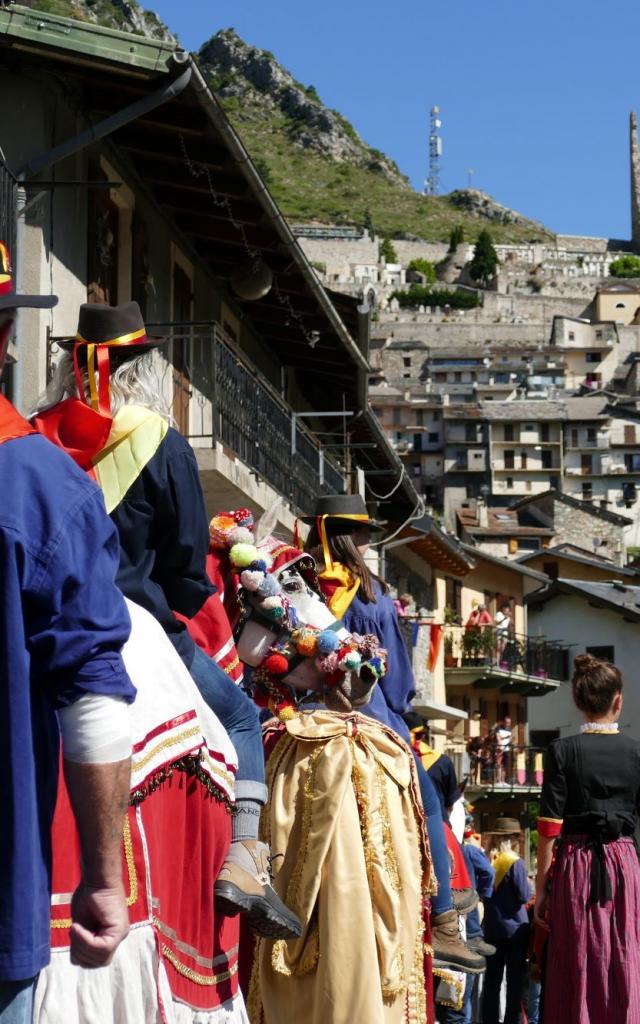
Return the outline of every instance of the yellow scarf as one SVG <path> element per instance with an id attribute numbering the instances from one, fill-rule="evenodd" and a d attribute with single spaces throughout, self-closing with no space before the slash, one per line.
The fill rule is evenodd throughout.
<path id="1" fill-rule="evenodd" d="M 499 886 L 504 879 L 506 875 L 515 862 L 520 859 L 518 854 L 512 850 L 508 851 L 503 851 L 496 856 L 493 862 L 495 873 L 494 890 L 497 890 Z"/>
<path id="2" fill-rule="evenodd" d="M 327 601 L 329 609 L 339 621 L 343 618 L 358 590 L 360 585 L 360 579 L 355 577 L 347 567 L 340 563 L 333 561 L 330 568 L 326 567 L 319 575 L 321 590 Z"/>
<path id="3" fill-rule="evenodd" d="M 411 730 L 411 744 L 412 748 L 419 758 L 425 770 L 428 771 L 437 761 L 442 755 L 429 746 L 421 737 L 424 730 L 422 726 Z"/>
<path id="4" fill-rule="evenodd" d="M 111 431 L 104 447 L 93 460 L 93 466 L 97 480 L 103 492 L 108 514 L 114 510 L 160 446 L 168 431 L 168 425 L 157 413 L 142 407 L 124 405 L 113 420 Z"/>

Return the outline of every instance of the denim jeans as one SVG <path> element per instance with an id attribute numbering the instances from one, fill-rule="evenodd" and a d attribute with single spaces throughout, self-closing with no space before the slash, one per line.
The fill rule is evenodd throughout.
<path id="1" fill-rule="evenodd" d="M 423 806 L 426 818 L 428 835 L 434 872 L 438 883 L 438 893 L 432 897 L 432 911 L 435 916 L 453 908 L 453 904 L 450 880 L 450 864 L 442 816 L 441 804 L 433 783 L 417 755 L 416 763 Z"/>
<path id="2" fill-rule="evenodd" d="M 0 981 L 0 1024 L 32 1024 L 34 995 L 36 978 L 19 981 Z"/>
<path id="3" fill-rule="evenodd" d="M 269 793 L 265 784 L 265 770 L 262 737 L 258 708 L 253 702 L 208 655 L 197 646 L 191 668 L 191 674 L 204 700 L 217 716 L 228 733 L 237 753 L 239 763 L 235 789 L 237 800 L 253 800 L 265 804 Z"/>

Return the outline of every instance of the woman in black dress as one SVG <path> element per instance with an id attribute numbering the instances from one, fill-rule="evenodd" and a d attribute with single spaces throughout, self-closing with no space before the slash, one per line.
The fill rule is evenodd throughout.
<path id="1" fill-rule="evenodd" d="M 553 741 L 546 756 L 540 820 L 535 922 L 549 932 L 544 989 L 544 1020 L 550 1024 L 629 1024 L 640 1021 L 640 868 L 634 836 L 640 799 L 640 742 L 619 733 L 618 721 L 623 704 L 622 679 L 617 667 L 588 655 L 577 656 L 572 684 L 574 701 L 586 718 L 579 734 Z M 552 866 L 553 844 L 557 853 Z"/>

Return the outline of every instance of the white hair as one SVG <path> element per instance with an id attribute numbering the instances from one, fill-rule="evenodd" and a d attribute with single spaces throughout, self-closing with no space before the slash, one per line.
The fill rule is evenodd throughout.
<path id="1" fill-rule="evenodd" d="M 152 410 L 172 424 L 173 418 L 163 395 L 162 380 L 156 350 L 150 350 L 132 358 L 116 367 L 110 374 L 110 396 L 111 412 L 113 416 L 125 405 L 136 405 Z M 51 382 L 39 397 L 32 415 L 49 408 L 70 397 L 84 397 L 79 394 L 71 353 L 65 352 L 56 365 Z M 85 391 L 88 395 L 88 375 L 85 368 L 82 372 Z"/>

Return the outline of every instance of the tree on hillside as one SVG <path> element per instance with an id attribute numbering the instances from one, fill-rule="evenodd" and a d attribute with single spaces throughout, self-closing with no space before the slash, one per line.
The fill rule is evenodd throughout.
<path id="1" fill-rule="evenodd" d="M 464 242 L 464 229 L 462 225 L 458 225 L 453 227 L 450 233 L 449 244 L 449 252 L 454 253 L 459 245 Z"/>
<path id="2" fill-rule="evenodd" d="M 379 247 L 379 261 L 384 261 L 388 264 L 394 264 L 398 263 L 398 258 L 397 253 L 389 237 L 390 236 L 385 236 Z"/>
<path id="3" fill-rule="evenodd" d="M 640 277 L 640 257 L 630 254 L 621 257 L 613 261 L 610 266 L 610 274 L 615 277 L 622 278 L 633 278 Z"/>
<path id="4" fill-rule="evenodd" d="M 371 211 L 367 208 L 364 213 L 363 226 L 368 233 L 371 238 L 373 238 L 375 234 L 375 229 L 372 216 Z"/>
<path id="5" fill-rule="evenodd" d="M 481 286 L 486 286 L 495 275 L 499 261 L 489 230 L 483 229 L 478 236 L 469 268 L 471 278 Z"/>
<path id="6" fill-rule="evenodd" d="M 416 271 L 424 276 L 426 283 L 432 283 L 436 281 L 436 272 L 434 264 L 430 261 L 424 258 L 414 258 L 408 265 L 408 270 Z"/>

